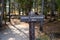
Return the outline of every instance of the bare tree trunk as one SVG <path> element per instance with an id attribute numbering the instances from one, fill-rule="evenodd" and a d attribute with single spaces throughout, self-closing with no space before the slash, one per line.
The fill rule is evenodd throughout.
<path id="1" fill-rule="evenodd" d="M 50 21 L 55 21 L 55 0 L 51 0 L 51 6 L 50 4 L 51 9 L 51 13 L 50 18 L 51 16 Z"/>

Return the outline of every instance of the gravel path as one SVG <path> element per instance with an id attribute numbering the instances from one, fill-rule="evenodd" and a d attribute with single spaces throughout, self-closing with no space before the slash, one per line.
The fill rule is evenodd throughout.
<path id="1" fill-rule="evenodd" d="M 0 40 L 29 40 L 29 27 L 27 26 L 30 26 L 26 23 L 22 22 L 20 24 L 16 25 L 12 23 L 8 23 L 8 28 L 3 31 L 0 32 Z"/>

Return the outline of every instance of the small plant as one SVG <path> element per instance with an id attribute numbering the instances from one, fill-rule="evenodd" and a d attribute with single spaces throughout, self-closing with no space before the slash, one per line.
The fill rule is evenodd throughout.
<path id="1" fill-rule="evenodd" d="M 41 36 L 36 39 L 37 40 L 49 40 L 49 37 L 46 35 L 42 36 Z"/>

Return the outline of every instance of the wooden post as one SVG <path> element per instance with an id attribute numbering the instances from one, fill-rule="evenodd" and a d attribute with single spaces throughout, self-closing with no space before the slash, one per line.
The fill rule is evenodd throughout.
<path id="1" fill-rule="evenodd" d="M 29 25 L 29 37 L 30 39 L 28 40 L 35 40 L 35 26 L 33 22 L 30 22 Z"/>

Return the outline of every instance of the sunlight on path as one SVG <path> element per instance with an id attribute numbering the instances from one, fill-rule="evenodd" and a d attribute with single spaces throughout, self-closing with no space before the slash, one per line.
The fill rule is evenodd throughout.
<path id="1" fill-rule="evenodd" d="M 29 25 L 27 23 L 23 23 L 23 21 L 21 24 L 17 25 L 10 24 L 8 25 L 9 27 L 5 30 L 1 32 L 0 33 L 0 40 L 29 40 Z"/>

